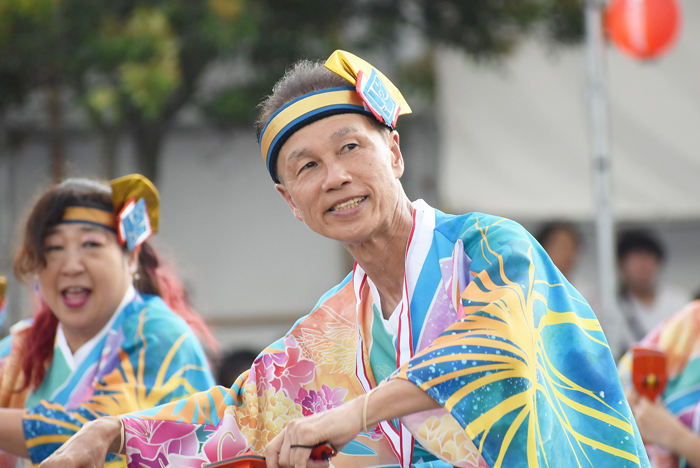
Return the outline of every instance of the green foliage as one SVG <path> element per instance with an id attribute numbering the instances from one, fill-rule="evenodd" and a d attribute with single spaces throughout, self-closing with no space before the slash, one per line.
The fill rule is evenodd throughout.
<path id="1" fill-rule="evenodd" d="M 301 58 L 317 59 L 328 56 L 337 47 L 363 54 L 369 50 L 392 53 L 400 49 L 398 42 L 407 29 L 426 36 L 430 45 L 439 43 L 458 47 L 476 59 L 503 57 L 513 50 L 526 34 L 537 33 L 556 45 L 577 43 L 583 35 L 582 0 L 117 0 L 0 0 L 0 107 L 19 102 L 31 91 L 49 86 L 73 90 L 97 127 L 113 136 L 115 131 L 127 130 L 133 135 L 141 159 L 147 160 L 147 167 L 154 167 L 160 142 L 177 112 L 186 104 L 198 104 L 212 120 L 223 125 L 251 123 L 257 103 L 268 93 L 275 78 L 279 77 L 288 65 Z M 429 99 L 434 95 L 433 62 L 429 52 L 410 63 L 396 64 L 397 85 Z M 203 102 L 199 88 L 204 71 L 221 60 L 239 64 L 246 70 L 231 86 Z"/>
<path id="2" fill-rule="evenodd" d="M 420 26 L 426 36 L 436 42 L 457 46 L 476 59 L 498 58 L 511 53 L 525 35 L 543 30 L 545 39 L 554 44 L 575 44 L 583 39 L 583 0 L 423 0 L 419 1 L 422 19 Z"/>

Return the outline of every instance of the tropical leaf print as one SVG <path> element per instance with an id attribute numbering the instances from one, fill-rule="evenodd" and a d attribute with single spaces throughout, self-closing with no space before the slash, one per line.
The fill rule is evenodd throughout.
<path id="1" fill-rule="evenodd" d="M 607 466 L 599 460 L 616 458 L 623 462 L 614 466 L 640 466 L 635 447 L 635 429 L 627 406 L 618 394 L 605 396 L 610 376 L 598 376 L 589 364 L 608 352 L 598 320 L 579 316 L 564 284 L 550 284 L 537 278 L 532 244 L 523 252 L 509 250 L 507 258 L 491 246 L 485 227 L 481 232 L 480 249 L 488 268 L 473 272 L 474 278 L 461 296 L 466 318 L 449 327 L 428 349 L 399 374 L 417 383 L 440 401 L 455 416 L 492 468 L 507 466 Z M 509 262 L 519 262 L 519 268 L 510 268 Z M 580 360 L 579 366 L 567 360 Z M 519 273 L 509 278 L 511 270 Z"/>

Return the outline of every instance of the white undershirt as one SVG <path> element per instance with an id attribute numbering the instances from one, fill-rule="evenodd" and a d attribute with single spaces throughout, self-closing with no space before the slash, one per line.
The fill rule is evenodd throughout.
<path id="1" fill-rule="evenodd" d="M 110 319 L 99 332 L 84 344 L 73 354 L 66 340 L 61 323 L 58 326 L 56 338 L 56 345 L 60 348 L 69 367 L 74 371 L 79 367 L 95 346 L 110 330 L 116 319 L 125 307 L 135 298 L 136 294 L 135 288 L 132 284 L 127 290 L 121 302 Z"/>
<path id="2" fill-rule="evenodd" d="M 380 312 L 385 329 L 395 337 L 398 336 L 399 321 L 399 317 L 401 310 L 402 302 L 400 301 L 388 319 L 384 317 L 381 306 L 381 301 L 380 296 L 376 287 L 369 277 L 367 275 L 367 282 L 370 288 L 375 304 Z"/>

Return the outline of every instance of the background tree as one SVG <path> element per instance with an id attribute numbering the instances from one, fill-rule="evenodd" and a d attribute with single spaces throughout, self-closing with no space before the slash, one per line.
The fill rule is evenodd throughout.
<path id="1" fill-rule="evenodd" d="M 538 34 L 553 44 L 576 43 L 582 36 L 582 0 L 202 0 L 0 0 L 0 109 L 20 104 L 32 92 L 45 93 L 51 132 L 55 179 L 62 177 L 62 95 L 82 107 L 101 136 L 106 176 L 113 176 L 118 142 L 124 132 L 131 137 L 136 151 L 137 170 L 154 179 L 157 175 L 157 161 L 165 138 L 179 112 L 187 105 L 198 107 L 218 125 L 250 124 L 256 105 L 288 65 L 301 58 L 321 58 L 340 47 L 357 51 L 396 52 L 401 36 L 408 31 L 425 36 L 429 44 L 446 44 L 460 48 L 475 59 L 486 60 L 508 55 L 525 35 Z M 434 85 L 431 54 L 397 66 L 398 85 L 431 96 Z M 226 63 L 236 70 L 229 85 L 217 89 L 206 82 L 207 72 Z"/>

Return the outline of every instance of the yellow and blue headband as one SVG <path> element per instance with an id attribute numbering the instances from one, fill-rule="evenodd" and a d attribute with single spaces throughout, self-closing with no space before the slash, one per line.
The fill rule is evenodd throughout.
<path id="1" fill-rule="evenodd" d="M 261 154 L 274 181 L 278 183 L 275 168 L 277 157 L 282 146 L 293 133 L 307 125 L 323 118 L 342 113 L 357 113 L 375 117 L 390 128 L 394 128 L 399 115 L 411 113 L 410 107 L 400 92 L 389 79 L 367 62 L 352 54 L 338 49 L 326 60 L 325 67 L 349 81 L 353 86 L 331 88 L 310 92 L 287 103 L 275 112 L 268 120 L 260 135 Z"/>
<path id="2" fill-rule="evenodd" d="M 63 214 L 62 223 L 87 223 L 101 226 L 117 233 L 121 244 L 126 244 L 132 250 L 143 243 L 151 235 L 158 231 L 159 219 L 159 195 L 157 190 L 150 180 L 139 174 L 134 174 L 112 180 L 110 184 L 112 191 L 113 212 L 94 206 L 75 205 L 66 207 Z"/>

